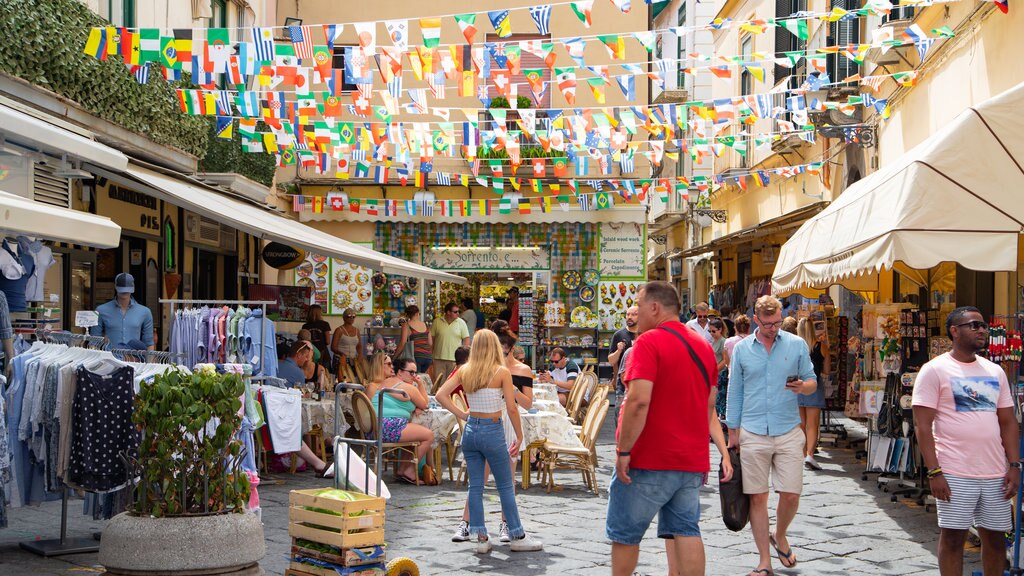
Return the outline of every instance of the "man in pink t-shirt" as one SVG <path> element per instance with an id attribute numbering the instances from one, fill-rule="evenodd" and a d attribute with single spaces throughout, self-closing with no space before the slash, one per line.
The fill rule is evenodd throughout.
<path id="1" fill-rule="evenodd" d="M 977 526 L 981 538 L 984 576 L 1002 576 L 1005 562 L 1005 531 L 1011 530 L 1011 514 L 1008 499 L 1016 494 L 1020 475 L 1019 431 L 1007 378 L 1000 366 L 976 355 L 987 347 L 988 327 L 977 307 L 960 307 L 950 313 L 946 322 L 947 333 L 953 342 L 953 350 L 926 363 L 916 378 L 912 401 L 916 434 L 937 508 L 940 531 L 939 546 L 939 568 L 941 576 L 962 576 L 964 542 L 971 525 Z"/>

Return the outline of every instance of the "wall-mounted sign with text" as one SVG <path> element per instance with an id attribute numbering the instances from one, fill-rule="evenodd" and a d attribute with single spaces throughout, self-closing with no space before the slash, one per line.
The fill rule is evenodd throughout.
<path id="1" fill-rule="evenodd" d="M 548 270 L 550 266 L 550 253 L 546 248 L 536 247 L 523 248 L 507 247 L 488 248 L 448 247 L 424 247 L 422 253 L 422 265 L 438 270 L 488 271 L 500 270 L 507 271 L 533 271 Z"/>
<path id="2" fill-rule="evenodd" d="M 631 223 L 602 223 L 600 229 L 600 275 L 602 280 L 619 279 L 633 279 L 646 280 L 647 233 L 646 225 Z"/>

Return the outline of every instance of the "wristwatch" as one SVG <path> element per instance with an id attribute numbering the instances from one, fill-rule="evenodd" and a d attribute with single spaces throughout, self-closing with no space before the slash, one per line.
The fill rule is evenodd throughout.
<path id="1" fill-rule="evenodd" d="M 616 450 L 617 456 L 620 457 L 626 456 L 626 457 L 630 456 L 630 451 L 624 451 Z"/>
<path id="2" fill-rule="evenodd" d="M 1017 462 L 1013 462 L 1009 463 L 1009 466 L 1013 468 L 1022 469 L 1022 462 L 1018 461 Z"/>

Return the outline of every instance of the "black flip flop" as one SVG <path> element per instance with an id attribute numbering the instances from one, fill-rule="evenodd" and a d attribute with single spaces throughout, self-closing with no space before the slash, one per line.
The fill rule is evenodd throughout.
<path id="1" fill-rule="evenodd" d="M 762 574 L 765 576 L 774 576 L 773 571 L 769 568 L 767 569 L 757 569 L 751 570 L 748 574 L 748 576 L 751 574 Z"/>
<path id="2" fill-rule="evenodd" d="M 770 543 L 776 552 L 779 560 L 785 568 L 792 568 L 796 566 L 798 562 L 794 557 L 794 555 L 791 548 L 788 552 L 783 552 L 776 542 L 774 534 L 770 534 Z"/>
<path id="3" fill-rule="evenodd" d="M 396 476 L 399 480 L 411 485 L 417 485 L 416 481 L 406 476 L 400 474 L 396 475 Z"/>

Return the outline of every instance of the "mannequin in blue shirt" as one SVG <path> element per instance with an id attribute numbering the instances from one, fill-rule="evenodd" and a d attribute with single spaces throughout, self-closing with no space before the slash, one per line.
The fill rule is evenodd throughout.
<path id="1" fill-rule="evenodd" d="M 112 348 L 124 348 L 129 347 L 128 343 L 134 340 L 141 341 L 149 351 L 154 350 L 154 324 L 151 310 L 135 301 L 132 295 L 135 289 L 135 282 L 132 274 L 122 273 L 115 277 L 116 298 L 98 307 L 99 323 L 90 329 L 90 334 L 97 336 L 106 336 Z"/>

